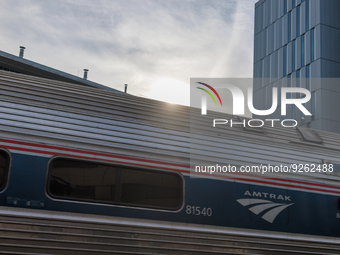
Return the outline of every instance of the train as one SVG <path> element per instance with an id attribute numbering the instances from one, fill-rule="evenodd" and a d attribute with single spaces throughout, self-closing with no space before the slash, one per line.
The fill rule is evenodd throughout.
<path id="1" fill-rule="evenodd" d="M 299 127 L 290 128 L 265 126 L 257 128 L 219 126 L 212 131 L 211 119 L 216 118 L 240 118 L 225 113 L 209 112 L 207 116 L 202 116 L 200 110 L 192 107 L 176 105 L 122 93 L 0 70 L 0 254 L 208 254 L 340 254 L 340 175 L 338 169 L 340 162 L 340 134 Z M 296 171 L 265 174 L 249 171 L 253 169 L 264 169 L 264 164 L 268 167 L 292 167 Z M 305 172 L 306 165 L 321 170 Z M 304 171 L 298 171 L 299 165 L 303 165 Z M 240 172 L 241 167 L 248 171 Z"/>

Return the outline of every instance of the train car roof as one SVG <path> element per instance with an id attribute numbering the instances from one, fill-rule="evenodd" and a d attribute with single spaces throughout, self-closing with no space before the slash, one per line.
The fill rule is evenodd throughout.
<path id="1" fill-rule="evenodd" d="M 189 164 L 193 161 L 202 162 L 227 162 L 237 165 L 250 165 L 266 163 L 275 164 L 310 163 L 339 162 L 340 135 L 318 130 L 290 128 L 279 126 L 273 128 L 267 124 L 258 131 L 235 127 L 224 126 L 213 129 L 211 118 L 235 119 L 239 117 L 217 112 L 209 112 L 207 121 L 202 121 L 199 109 L 176 105 L 122 93 L 116 93 L 105 90 L 4 71 L 0 71 L 0 84 L 1 92 L 0 96 L 2 123 L 1 127 L 2 133 L 7 135 L 17 133 L 19 139 L 26 139 L 23 134 L 30 135 L 41 142 L 48 141 L 54 144 L 66 143 L 69 147 L 81 147 L 96 151 L 103 151 L 182 164 Z M 318 177 L 328 179 L 325 174 Z"/>

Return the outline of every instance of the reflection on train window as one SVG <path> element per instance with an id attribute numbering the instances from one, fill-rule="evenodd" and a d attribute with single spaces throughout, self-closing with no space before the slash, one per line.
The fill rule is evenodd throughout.
<path id="1" fill-rule="evenodd" d="M 7 153 L 0 151 L 0 191 L 3 190 L 6 184 L 7 175 L 8 171 L 9 162 L 9 158 L 7 154 Z"/>
<path id="2" fill-rule="evenodd" d="M 121 203 L 128 204 L 141 205 L 164 208 L 179 208 L 181 204 L 181 192 L 182 182 L 180 176 L 176 174 L 171 174 L 162 172 L 144 171 L 123 168 L 121 174 L 121 191 L 120 198 Z"/>
<path id="3" fill-rule="evenodd" d="M 50 176 L 50 182 L 49 189 L 51 194 L 55 196 L 83 199 L 87 200 L 108 201 L 115 201 L 116 173 L 116 168 L 108 165 L 103 165 L 95 163 L 89 163 L 89 162 L 61 159 L 57 159 L 53 161 Z"/>
<path id="4" fill-rule="evenodd" d="M 182 204 L 183 181 L 179 174 L 161 171 L 145 170 L 123 167 L 112 165 L 78 160 L 58 158 L 51 162 L 49 175 L 48 192 L 53 197 L 83 201 L 97 202 L 114 204 L 163 209 L 174 210 L 179 209 Z"/>

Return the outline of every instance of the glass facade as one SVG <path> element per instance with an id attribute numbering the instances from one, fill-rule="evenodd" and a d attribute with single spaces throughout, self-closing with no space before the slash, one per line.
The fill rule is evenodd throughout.
<path id="1" fill-rule="evenodd" d="M 292 43 L 292 71 L 295 71 L 295 39 Z"/>
<path id="2" fill-rule="evenodd" d="M 309 0 L 306 0 L 306 31 L 310 30 L 309 29 Z"/>
<path id="3" fill-rule="evenodd" d="M 299 88 L 300 88 L 300 70 L 297 70 L 296 75 L 296 87 Z M 297 93 L 296 96 L 296 98 L 300 98 L 300 93 Z"/>
<path id="4" fill-rule="evenodd" d="M 291 12 L 289 12 L 288 15 L 288 42 L 292 41 L 291 40 Z"/>
<path id="5" fill-rule="evenodd" d="M 273 87 L 282 87 L 288 80 L 288 86 L 294 87 L 299 86 L 313 92 L 313 98 L 305 105 L 309 112 L 315 114 L 315 106 L 320 106 L 321 92 L 324 98 L 329 98 L 334 106 L 338 104 L 340 95 L 337 84 L 332 84 L 326 89 L 324 84 L 319 85 L 317 93 L 311 78 L 340 78 L 340 56 L 337 52 L 336 38 L 340 38 L 340 22 L 338 13 L 339 5 L 338 1 L 284 0 L 261 0 L 256 3 L 255 10 L 254 78 L 266 78 L 254 85 L 254 104 L 265 109 L 271 108 L 271 102 L 264 101 L 263 97 Z M 340 121 L 338 117 L 326 117 L 331 104 L 327 104 L 317 109 L 317 121 L 314 121 L 315 116 L 302 116 L 300 110 L 296 107 L 296 119 L 304 117 L 305 125 L 311 128 L 340 133 Z M 274 119 L 281 119 L 281 113 L 277 110 L 269 116 Z M 287 94 L 287 98 L 303 97 L 304 93 L 291 93 L 291 96 Z M 292 107 L 287 110 L 287 119 L 291 118 Z M 263 118 L 260 116 L 254 115 L 253 117 Z"/>
<path id="6" fill-rule="evenodd" d="M 311 47 L 311 51 L 310 53 L 311 57 L 311 61 L 312 63 L 315 59 L 314 58 L 314 29 L 315 28 L 311 29 L 311 36 L 310 34 L 311 38 L 311 43 L 310 41 Z"/>
<path id="7" fill-rule="evenodd" d="M 284 46 L 283 55 L 283 75 L 286 76 L 287 70 L 287 46 Z"/>
<path id="8" fill-rule="evenodd" d="M 307 65 L 306 68 L 306 89 L 309 90 L 310 88 L 310 84 L 309 86 L 310 80 L 310 65 Z"/>
<path id="9" fill-rule="evenodd" d="M 303 34 L 301 37 L 301 66 L 303 67 L 305 64 L 305 54 L 304 54 L 305 52 L 304 41 L 305 43 L 304 36 Z"/>
<path id="10" fill-rule="evenodd" d="M 260 61 L 264 61 L 264 58 L 272 55 L 272 59 L 277 61 L 275 55 L 280 48 L 283 52 L 283 58 L 281 58 L 282 67 L 279 78 L 285 77 L 290 74 L 312 62 L 315 60 L 314 53 L 315 49 L 314 36 L 314 28 L 309 29 L 310 23 L 309 21 L 310 17 L 309 13 L 310 9 L 310 1 L 308 0 L 297 2 L 291 0 L 291 7 L 289 4 L 288 0 L 283 0 L 283 16 L 262 30 L 262 31 L 267 30 L 267 33 L 262 35 L 270 36 L 270 26 L 277 39 L 273 42 L 271 42 L 271 49 L 263 50 L 263 57 L 259 59 Z M 287 23 L 282 25 L 277 25 L 279 20 Z M 287 34 L 278 35 L 277 31 L 281 31 Z M 263 77 L 260 75 L 266 73 L 262 71 L 256 77 Z M 306 27 L 306 30 L 301 31 L 301 27 Z M 281 42 L 285 42 L 281 46 L 277 45 Z M 266 66 L 262 64 L 261 70 Z M 276 66 L 274 62 L 269 64 L 272 65 Z M 286 30 L 282 29 L 285 25 Z M 300 20 L 303 18 L 304 23 Z M 305 5 L 301 4 L 305 1 Z M 311 35 L 307 37 L 307 33 Z M 270 74 L 270 78 L 274 75 Z M 255 62 L 259 61 L 255 59 Z M 264 77 L 268 79 L 268 76 Z M 303 7 L 303 10 L 300 8 Z"/>
<path id="11" fill-rule="evenodd" d="M 300 34 L 300 6 L 301 5 L 297 6 L 297 14 L 296 12 L 297 17 L 297 21 L 296 26 L 297 36 L 301 35 Z"/>
<path id="12" fill-rule="evenodd" d="M 287 12 L 287 0 L 284 0 L 284 14 L 288 13 Z"/>

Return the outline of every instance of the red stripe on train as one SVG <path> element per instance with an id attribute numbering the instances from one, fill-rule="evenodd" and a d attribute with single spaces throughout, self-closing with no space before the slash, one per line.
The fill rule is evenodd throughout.
<path id="1" fill-rule="evenodd" d="M 135 160 L 152 163 L 163 164 L 165 164 L 163 162 L 148 160 L 144 159 L 140 159 L 132 158 L 124 156 L 120 156 L 109 154 L 95 152 L 89 151 L 84 151 L 76 149 L 72 149 L 54 146 L 45 145 L 29 143 L 30 142 L 23 142 L 8 140 L 4 139 L 0 139 L 0 142 L 12 143 L 17 144 L 28 146 L 32 146 L 37 147 L 52 149 L 61 150 L 65 151 L 74 152 L 86 154 L 91 154 L 101 156 L 118 158 L 123 159 Z M 173 163 L 167 163 L 167 165 L 178 166 L 178 167 L 191 168 L 187 165 L 185 165 Z"/>
<path id="2" fill-rule="evenodd" d="M 166 163 L 166 165 L 179 167 L 188 168 L 189 170 L 181 170 L 164 166 L 164 162 L 135 158 L 128 157 L 124 156 L 118 156 L 110 154 L 100 153 L 89 151 L 85 151 L 54 146 L 36 144 L 32 143 L 15 141 L 3 139 L 0 139 L 0 142 L 12 143 L 14 144 L 30 146 L 53 149 L 86 154 L 90 153 L 94 155 L 122 159 L 138 161 L 158 164 L 162 165 L 161 169 L 176 171 L 189 174 L 190 173 L 190 166 L 172 163 Z M 340 194 L 340 188 L 335 186 L 331 186 L 322 184 L 312 183 L 301 181 L 290 180 L 286 180 L 278 178 L 267 177 L 261 176 L 256 177 L 275 181 L 281 181 L 299 184 L 310 185 L 315 186 L 335 189 L 339 189 L 339 191 L 335 191 L 309 187 L 304 187 L 291 184 L 286 184 L 267 181 L 257 180 L 255 179 L 251 180 L 246 178 L 232 177 L 223 176 L 219 175 L 218 178 L 243 181 L 250 182 L 273 185 L 278 185 L 283 187 L 287 187 L 294 188 L 332 193 Z M 98 158 L 60 153 L 18 147 L 12 146 L 4 145 L 2 146 L 6 148 L 20 151 L 31 152 L 40 154 L 55 155 L 69 156 L 87 159 L 98 160 Z M 128 164 L 132 164 L 136 166 L 159 168 L 161 167 L 156 166 L 152 166 L 143 164 L 131 163 Z M 120 163 L 127 163 L 123 161 L 106 159 L 100 159 L 106 161 Z M 252 175 L 240 173 L 232 173 L 233 175 L 254 176 Z M 207 176 L 211 176 L 210 174 L 204 173 L 195 173 L 195 174 Z"/>

